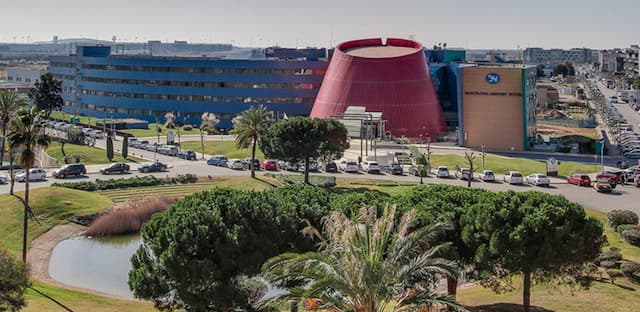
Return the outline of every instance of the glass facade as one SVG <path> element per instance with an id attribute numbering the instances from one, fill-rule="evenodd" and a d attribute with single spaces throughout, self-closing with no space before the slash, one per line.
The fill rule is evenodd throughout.
<path id="1" fill-rule="evenodd" d="M 277 114 L 298 115 L 308 115 L 311 109 L 328 65 L 328 61 L 315 59 L 311 60 L 299 59 L 293 60 L 271 59 L 250 60 L 246 59 L 233 60 L 209 58 L 163 57 L 112 55 L 109 47 L 78 47 L 77 54 L 68 56 L 52 57 L 49 68 L 54 77 L 63 82 L 64 111 L 97 117 L 134 118 L 155 122 L 162 122 L 167 111 L 176 114 L 178 123 L 200 124 L 200 115 L 205 112 L 215 113 L 221 120 L 219 127 L 229 129 L 233 118 L 252 106 L 263 105 Z"/>

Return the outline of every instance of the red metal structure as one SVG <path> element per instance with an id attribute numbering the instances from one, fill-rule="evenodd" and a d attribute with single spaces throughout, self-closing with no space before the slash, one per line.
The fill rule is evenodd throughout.
<path id="1" fill-rule="evenodd" d="M 335 50 L 312 110 L 310 117 L 315 118 L 327 118 L 345 111 L 348 106 L 365 106 L 367 112 L 382 112 L 383 119 L 387 121 L 386 127 L 395 137 L 404 136 L 414 138 L 421 137 L 433 137 L 446 131 L 443 113 L 432 81 L 422 46 L 418 43 L 411 40 L 388 38 L 385 45 L 380 38 L 350 41 L 340 44 Z"/>

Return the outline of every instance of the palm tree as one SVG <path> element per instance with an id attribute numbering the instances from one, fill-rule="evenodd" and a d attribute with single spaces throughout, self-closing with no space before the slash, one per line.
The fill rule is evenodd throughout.
<path id="1" fill-rule="evenodd" d="M 4 161 L 4 155 L 6 147 L 5 142 L 6 132 L 9 125 L 9 122 L 12 116 L 20 107 L 25 105 L 24 100 L 18 96 L 15 92 L 9 91 L 0 91 L 0 125 L 2 133 L 2 141 L 0 144 L 0 166 Z"/>
<path id="2" fill-rule="evenodd" d="M 252 107 L 234 119 L 234 128 L 231 133 L 236 135 L 235 142 L 237 148 L 247 148 L 251 143 L 252 147 L 252 160 L 250 165 L 251 173 L 251 177 L 255 179 L 255 173 L 254 162 L 257 142 L 262 135 L 266 132 L 271 122 L 273 114 L 271 111 L 267 111 L 264 106 L 261 105 L 257 107 Z"/>
<path id="3" fill-rule="evenodd" d="M 202 159 L 204 159 L 205 152 L 204 141 L 204 132 L 209 133 L 215 132 L 215 128 L 218 124 L 219 123 L 219 119 L 212 113 L 204 112 L 201 117 L 200 133 L 201 139 L 202 155 Z"/>
<path id="4" fill-rule="evenodd" d="M 21 149 L 18 160 L 18 162 L 25 171 L 25 189 L 24 198 L 14 195 L 21 201 L 24 206 L 23 231 L 23 240 L 22 261 L 26 263 L 27 248 L 28 216 L 32 213 L 29 206 L 29 188 L 30 170 L 33 166 L 36 158 L 34 150 L 39 147 L 46 147 L 49 143 L 49 139 L 44 132 L 44 127 L 41 114 L 35 106 L 32 108 L 23 108 L 17 111 L 11 122 L 12 130 L 9 135 L 8 138 L 11 149 Z"/>
<path id="5" fill-rule="evenodd" d="M 440 276 L 457 277 L 454 262 L 438 257 L 450 244 L 433 244 L 437 237 L 447 227 L 441 223 L 414 229 L 415 211 L 409 211 L 396 223 L 396 208 L 387 206 L 379 219 L 375 208 L 362 208 L 359 213 L 358 220 L 354 221 L 340 212 L 333 212 L 324 219 L 324 236 L 311 226 L 304 231 L 320 239 L 319 252 L 295 253 L 286 253 L 270 259 L 263 265 L 263 273 L 266 278 L 279 285 L 289 285 L 288 293 L 269 299 L 263 303 L 269 303 L 286 299 L 308 299 L 323 310 L 334 311 L 376 312 L 415 310 L 442 305 L 459 310 L 464 310 L 453 298 L 436 294 L 431 289 Z"/>

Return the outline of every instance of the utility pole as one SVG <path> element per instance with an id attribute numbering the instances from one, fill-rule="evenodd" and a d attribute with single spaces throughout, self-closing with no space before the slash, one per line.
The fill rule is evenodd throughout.
<path id="1" fill-rule="evenodd" d="M 604 153 L 604 140 L 601 140 L 601 158 L 600 156 L 601 164 L 601 172 L 604 172 L 604 157 L 603 159 Z"/>
<path id="2" fill-rule="evenodd" d="M 484 144 L 481 145 L 482 161 L 482 169 L 484 172 L 485 168 L 485 164 L 486 152 L 486 145 Z"/>

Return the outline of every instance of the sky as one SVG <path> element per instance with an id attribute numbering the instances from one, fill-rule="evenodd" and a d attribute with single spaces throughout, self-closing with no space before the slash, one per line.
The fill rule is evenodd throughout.
<path id="1" fill-rule="evenodd" d="M 266 46 L 279 45 L 284 47 L 331 46 L 341 42 L 360 38 L 381 37 L 413 38 L 428 47 L 445 41 L 448 47 L 458 47 L 470 49 L 512 49 L 528 47 L 559 48 L 586 47 L 596 49 L 626 47 L 640 42 L 640 1 L 628 0 L 415 0 L 213 0 L 0 0 L 0 42 L 30 42 L 51 40 L 55 34 L 62 38 L 85 38 L 109 40 L 114 36 L 120 41 L 145 41 L 149 40 L 230 43 L 239 46 Z"/>

